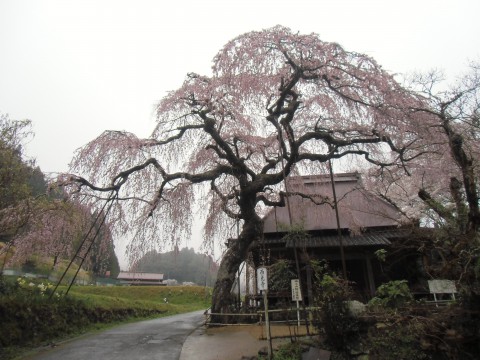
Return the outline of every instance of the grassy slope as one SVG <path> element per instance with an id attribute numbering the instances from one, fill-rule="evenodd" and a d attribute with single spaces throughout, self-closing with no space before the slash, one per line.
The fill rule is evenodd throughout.
<path id="1" fill-rule="evenodd" d="M 26 295 L 21 304 L 13 298 L 10 306 L 2 307 L 13 314 L 4 313 L 0 318 L 4 317 L 5 327 L 0 330 L 0 340 L 6 341 L 10 334 L 13 339 L 11 344 L 0 350 L 0 359 L 11 359 L 37 346 L 75 336 L 89 331 L 103 329 L 125 322 L 129 322 L 146 318 L 159 317 L 209 308 L 211 296 L 211 289 L 198 286 L 177 286 L 173 287 L 147 286 L 123 286 L 102 287 L 92 286 L 73 286 L 70 291 L 68 297 L 75 301 L 80 301 L 82 305 L 74 303 L 66 307 L 56 307 L 55 300 L 49 301 L 47 297 L 37 298 Z M 57 290 L 61 293 L 65 291 L 67 287 L 61 287 Z M 33 334 L 42 333 L 40 337 Z M 163 300 L 167 297 L 168 303 Z"/>
<path id="2" fill-rule="evenodd" d="M 160 286 L 116 286 L 108 287 L 86 286 L 73 286 L 69 294 L 74 297 L 85 302 L 88 306 L 109 309 L 130 308 L 155 310 L 164 311 L 168 314 L 173 314 L 187 312 L 201 309 L 205 309 L 210 306 L 211 294 L 211 289 L 198 286 L 176 286 L 172 287 Z M 166 297 L 168 303 L 163 302 Z"/>

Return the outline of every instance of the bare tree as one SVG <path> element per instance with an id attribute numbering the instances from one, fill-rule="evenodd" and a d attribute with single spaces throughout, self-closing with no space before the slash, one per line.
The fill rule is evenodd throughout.
<path id="1" fill-rule="evenodd" d="M 479 194 L 480 156 L 480 68 L 478 64 L 472 63 L 468 72 L 445 90 L 442 74 L 435 71 L 425 75 L 414 75 L 410 80 L 409 88 L 421 99 L 421 106 L 411 107 L 411 112 L 429 120 L 418 123 L 415 132 L 418 141 L 426 144 L 430 150 L 427 156 L 417 158 L 408 164 L 408 174 L 403 170 L 392 168 L 387 171 L 383 169 L 373 169 L 374 176 L 369 179 L 375 181 L 371 188 L 377 190 L 381 196 L 397 206 L 408 217 L 434 225 L 439 230 L 434 232 L 431 244 L 417 244 L 418 248 L 433 247 L 443 260 L 437 276 L 455 276 L 459 279 L 464 279 L 467 273 L 473 274 L 474 261 L 480 254 L 479 232 L 480 226 Z"/>

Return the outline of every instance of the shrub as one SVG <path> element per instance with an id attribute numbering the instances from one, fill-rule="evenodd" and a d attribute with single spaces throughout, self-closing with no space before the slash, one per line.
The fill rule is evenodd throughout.
<path id="1" fill-rule="evenodd" d="M 277 351 L 274 352 L 273 356 L 273 360 L 301 360 L 302 358 L 302 349 L 301 345 L 297 342 L 298 343 L 288 343 L 284 345 L 279 347 Z"/>
<path id="2" fill-rule="evenodd" d="M 391 318 L 390 321 L 377 323 L 369 328 L 366 342 L 368 345 L 370 359 L 394 360 L 401 359 L 409 359 L 414 360 L 427 359 L 428 357 L 422 348 L 420 340 L 422 334 L 425 330 L 423 324 L 416 322 L 411 319 L 403 320 Z"/>
<path id="3" fill-rule="evenodd" d="M 288 260 L 280 259 L 270 266 L 269 271 L 269 291 L 289 291 L 291 284 L 291 279 L 298 277 L 291 269 L 291 265 Z"/>
<path id="4" fill-rule="evenodd" d="M 13 283 L 8 281 L 7 280 L 4 276 L 0 274 L 0 296 L 2 296 L 10 294 L 13 292 L 14 292 L 15 287 Z"/>
<path id="5" fill-rule="evenodd" d="M 302 358 L 303 346 L 298 342 L 292 342 L 290 343 L 282 344 L 273 352 L 272 356 L 272 360 L 301 360 Z M 258 360 L 266 360 L 267 358 L 266 356 L 260 355 Z"/>
<path id="6" fill-rule="evenodd" d="M 314 303 L 319 309 L 314 315 L 314 319 L 313 324 L 321 331 L 322 329 L 325 333 L 326 342 L 334 348 L 340 350 L 345 350 L 348 344 L 353 342 L 357 339 L 359 331 L 359 322 L 350 312 L 348 304 L 348 300 L 352 298 L 353 292 L 349 282 L 336 274 L 328 270 L 328 265 L 324 262 L 320 262 L 312 261 L 311 264 L 315 278 L 314 297 Z"/>
<path id="7" fill-rule="evenodd" d="M 377 290 L 376 297 L 370 300 L 369 305 L 376 306 L 383 306 L 392 308 L 396 308 L 407 304 L 413 300 L 413 296 L 411 293 L 406 280 L 395 280 L 381 285 Z"/>

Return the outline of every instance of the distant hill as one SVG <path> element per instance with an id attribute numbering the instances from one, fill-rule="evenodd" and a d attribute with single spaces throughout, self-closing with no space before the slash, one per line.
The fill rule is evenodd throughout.
<path id="1" fill-rule="evenodd" d="M 175 279 L 180 284 L 184 282 L 192 282 L 198 285 L 209 286 L 213 286 L 218 270 L 218 266 L 211 256 L 203 254 L 197 253 L 191 248 L 184 248 L 178 251 L 178 248 L 170 252 L 160 253 L 154 250 L 147 253 L 135 264 L 134 269 L 136 271 L 159 273 L 163 273 L 166 279 Z"/>

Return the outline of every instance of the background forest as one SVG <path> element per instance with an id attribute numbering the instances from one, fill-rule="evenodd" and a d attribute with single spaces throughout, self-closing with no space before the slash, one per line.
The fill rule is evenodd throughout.
<path id="1" fill-rule="evenodd" d="M 134 267 L 138 271 L 158 273 L 163 273 L 165 279 L 175 279 L 179 283 L 188 282 L 192 282 L 198 285 L 213 286 L 216 276 L 219 267 L 210 255 L 200 254 L 196 253 L 193 248 L 184 248 L 180 250 L 176 249 L 165 253 L 160 253 L 154 250 L 147 253 L 138 261 Z"/>

